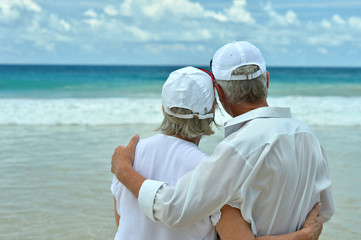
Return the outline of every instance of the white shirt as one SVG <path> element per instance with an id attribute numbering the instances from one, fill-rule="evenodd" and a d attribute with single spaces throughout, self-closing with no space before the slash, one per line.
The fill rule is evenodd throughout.
<path id="1" fill-rule="evenodd" d="M 329 220 L 334 212 L 334 204 L 331 189 L 331 184 L 327 160 L 317 139 L 308 126 L 302 122 L 292 118 L 290 110 L 286 108 L 275 108 L 267 107 L 253 110 L 237 117 L 226 123 L 225 128 L 226 137 L 215 149 L 213 155 L 201 162 L 194 171 L 187 174 L 179 180 L 175 187 L 168 186 L 163 182 L 146 180 L 140 189 L 138 202 L 140 207 L 152 221 L 159 221 L 171 226 L 184 226 L 214 213 L 213 218 L 215 225 L 219 218 L 219 209 L 227 203 L 240 209 L 245 220 L 250 223 L 253 233 L 257 236 L 287 233 L 299 230 L 302 226 L 308 213 L 317 201 L 322 201 L 321 211 L 325 222 Z"/>
<path id="2" fill-rule="evenodd" d="M 200 150 L 195 144 L 173 137 L 159 134 L 154 136 L 140 141 L 136 147 L 134 169 L 147 178 L 151 178 L 160 181 L 164 181 L 174 186 L 178 179 L 188 172 L 194 169 L 207 155 Z M 142 240 L 146 239 L 153 240 L 174 240 L 197 239 L 212 240 L 216 239 L 216 233 L 209 216 L 209 214 L 201 220 L 193 223 L 186 227 L 178 229 L 171 229 L 160 223 L 155 223 L 145 216 L 138 206 L 137 200 L 114 176 L 111 189 L 116 200 L 116 209 L 120 217 L 118 230 L 114 239 L 137 239 Z"/>

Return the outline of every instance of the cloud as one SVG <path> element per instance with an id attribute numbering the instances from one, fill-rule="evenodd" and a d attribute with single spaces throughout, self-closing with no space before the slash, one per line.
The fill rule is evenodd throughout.
<path id="1" fill-rule="evenodd" d="M 151 21 L 162 21 L 166 19 L 171 22 L 175 20 L 184 19 L 188 19 L 206 20 L 210 18 L 217 21 L 224 22 L 231 22 L 254 23 L 254 20 L 251 15 L 245 8 L 246 4 L 246 0 L 234 0 L 230 7 L 217 12 L 215 11 L 205 9 L 200 3 L 187 0 L 180 0 L 176 1 L 172 0 L 155 0 L 151 1 L 145 0 L 125 0 L 120 6 L 120 14 L 124 16 L 130 16 L 149 19 Z M 110 5 L 114 10 L 116 8 Z"/>
<path id="2" fill-rule="evenodd" d="M 246 0 L 235 0 L 225 3 L 219 3 L 222 7 L 212 7 L 204 2 L 200 2 L 188 0 L 127 0 L 117 1 L 107 0 L 88 5 L 83 5 L 71 14 L 65 14 L 61 12 L 54 12 L 45 4 L 41 6 L 33 0 L 0 0 L 0 41 L 3 49 L 16 49 L 20 46 L 28 46 L 38 52 L 59 53 L 60 49 L 65 51 L 76 50 L 81 54 L 102 54 L 117 55 L 121 52 L 125 59 L 135 52 L 140 55 L 165 54 L 170 52 L 199 55 L 212 54 L 214 49 L 229 41 L 238 40 L 244 40 L 253 42 L 263 50 L 272 55 L 276 52 L 284 55 L 307 49 L 313 49 L 315 53 L 331 55 L 334 48 L 347 45 L 360 47 L 361 43 L 361 20 L 360 16 L 349 16 L 335 13 L 306 21 L 302 11 L 298 12 L 300 8 L 290 9 L 293 5 L 281 8 L 277 4 L 274 8 L 271 2 L 264 4 L 253 2 L 250 11 Z M 175 60 L 178 55 L 174 54 Z"/>
<path id="3" fill-rule="evenodd" d="M 342 46 L 346 44 L 352 45 L 359 46 L 361 43 L 359 39 L 361 39 L 361 18 L 352 16 L 347 19 L 342 18 L 339 14 L 335 14 L 329 19 L 324 19 L 319 23 L 309 23 L 314 26 L 307 29 L 306 44 L 314 46 L 326 46 L 335 47 Z M 318 28 L 317 26 L 321 26 L 323 28 Z M 318 51 L 322 53 L 325 51 Z"/>
<path id="4" fill-rule="evenodd" d="M 228 21 L 231 21 L 241 23 L 255 24 L 255 19 L 250 15 L 252 14 L 245 9 L 245 8 L 247 4 L 246 0 L 234 0 L 232 6 L 228 9 L 225 10 L 226 16 L 228 16 Z"/>
<path id="5" fill-rule="evenodd" d="M 324 19 L 321 23 L 321 26 L 325 28 L 331 28 L 332 24 L 331 26 L 331 22 L 329 22 L 329 21 Z"/>
<path id="6" fill-rule="evenodd" d="M 37 49 L 41 49 L 47 52 L 51 52 L 55 50 L 58 42 L 71 42 L 71 38 L 66 34 L 71 33 L 72 27 L 70 22 L 60 18 L 55 14 L 47 12 L 34 1 L 30 0 L 2 0 L 0 3 L 0 24 L 3 26 L 0 29 L 0 38 L 4 46 L 9 49 L 20 48 L 27 45 L 30 52 L 32 48 Z M 16 46 L 14 46 L 14 42 L 16 42 Z"/>
<path id="7" fill-rule="evenodd" d="M 110 16 L 114 16 L 118 15 L 118 11 L 114 6 L 110 5 L 106 5 L 104 8 L 105 15 L 106 14 Z"/>
<path id="8" fill-rule="evenodd" d="M 103 41 L 101 48 L 109 48 L 129 42 L 157 42 L 161 45 L 164 41 L 169 43 L 182 42 L 188 43 L 206 41 L 223 37 L 234 39 L 237 33 L 226 28 L 222 29 L 223 24 L 230 25 L 239 24 L 254 25 L 256 21 L 246 9 L 247 4 L 246 0 L 235 0 L 226 8 L 215 10 L 207 9 L 198 2 L 187 0 L 125 0 L 117 4 L 110 2 L 105 4 L 100 8 L 94 5 L 90 8 L 83 10 L 81 18 L 63 18 L 56 13 L 48 12 L 31 0 L 2 0 L 0 7 L 7 19 L 17 19 L 26 12 L 31 15 L 26 21 L 23 17 L 16 30 L 12 30 L 20 41 L 33 42 L 34 46 L 49 51 L 54 51 L 58 44 L 74 42 L 74 44 L 87 45 L 86 49 L 99 49 L 99 43 Z"/>
<path id="9" fill-rule="evenodd" d="M 340 46 L 347 42 L 351 42 L 353 39 L 351 35 L 350 34 L 344 35 L 334 35 L 330 33 L 319 33 L 319 35 L 310 36 L 306 38 L 306 40 L 309 45 L 316 46 L 331 46 L 333 47 Z"/>
<path id="10" fill-rule="evenodd" d="M 71 25 L 67 22 L 64 20 L 60 20 L 59 23 L 63 26 L 66 31 L 69 31 L 71 29 Z"/>
<path id="11" fill-rule="evenodd" d="M 37 13 L 41 12 L 42 8 L 37 4 L 31 0 L 4 0 L 0 1 L 0 23 L 8 23 L 16 20 L 27 15 L 26 13 Z"/>
<path id="12" fill-rule="evenodd" d="M 92 18 L 96 18 L 98 16 L 97 12 L 96 12 L 92 9 L 90 9 L 86 11 L 83 13 L 84 16 Z"/>
<path id="13" fill-rule="evenodd" d="M 271 22 L 273 22 L 277 24 L 282 26 L 293 25 L 299 25 L 300 23 L 297 17 L 296 13 L 291 10 L 287 11 L 285 15 L 282 15 L 276 12 L 273 8 L 271 3 L 269 1 L 264 7 L 264 9 L 268 14 L 270 18 Z"/>
<path id="14" fill-rule="evenodd" d="M 335 16 L 334 14 L 332 18 L 333 22 L 334 22 L 339 25 L 343 25 L 346 24 L 345 20 L 341 18 L 338 14 L 335 14 Z"/>
<path id="15" fill-rule="evenodd" d="M 329 54 L 328 53 L 328 50 L 325 48 L 319 47 L 321 48 L 317 48 L 317 50 L 320 54 L 325 55 Z"/>
<path id="16" fill-rule="evenodd" d="M 350 27 L 359 31 L 361 31 L 361 18 L 357 17 L 353 17 L 355 16 L 351 17 L 348 19 L 348 23 Z"/>
<path id="17" fill-rule="evenodd" d="M 226 23 L 236 23 L 253 24 L 255 21 L 249 12 L 245 10 L 246 0 L 236 0 L 227 8 L 216 11 L 205 9 L 200 3 L 187 0 L 155 0 L 151 1 L 147 0 L 124 0 L 120 5 L 108 4 L 102 9 L 95 10 L 91 9 L 84 12 L 83 16 L 86 17 L 82 21 L 94 30 L 100 31 L 106 35 L 111 34 L 119 41 L 125 42 L 133 40 L 137 42 L 158 41 L 172 42 L 175 41 L 184 41 L 188 42 L 209 40 L 217 36 L 220 31 L 216 27 L 221 24 Z"/>

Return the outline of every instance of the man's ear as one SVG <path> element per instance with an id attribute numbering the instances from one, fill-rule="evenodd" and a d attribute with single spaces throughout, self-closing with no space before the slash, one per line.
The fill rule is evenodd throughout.
<path id="1" fill-rule="evenodd" d="M 225 99 L 225 95 L 223 90 L 221 86 L 220 86 L 216 83 L 215 82 L 215 87 L 217 90 L 218 95 L 220 99 L 220 100 L 224 100 Z"/>
<path id="2" fill-rule="evenodd" d="M 269 72 L 268 71 L 266 75 L 267 77 L 267 81 L 266 79 L 267 86 L 267 90 L 269 87 Z"/>

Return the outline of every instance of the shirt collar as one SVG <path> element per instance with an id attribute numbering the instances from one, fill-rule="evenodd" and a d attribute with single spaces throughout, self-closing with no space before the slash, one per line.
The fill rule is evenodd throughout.
<path id="1" fill-rule="evenodd" d="M 291 118 L 292 116 L 290 109 L 291 108 L 271 107 L 262 107 L 250 111 L 236 117 L 230 120 L 225 123 L 225 137 L 237 131 L 241 128 L 249 121 L 258 118 Z"/>

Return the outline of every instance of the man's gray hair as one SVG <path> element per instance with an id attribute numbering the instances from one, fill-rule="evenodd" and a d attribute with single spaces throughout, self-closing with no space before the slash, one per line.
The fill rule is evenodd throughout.
<path id="1" fill-rule="evenodd" d="M 180 136 L 180 137 L 189 139 L 205 135 L 210 135 L 215 134 L 211 126 L 214 122 L 214 118 L 203 119 L 199 119 L 195 117 L 191 119 L 187 119 L 179 118 L 172 116 L 163 111 L 164 119 L 158 130 L 160 130 L 163 134 Z M 192 111 L 182 108 L 173 107 L 171 110 L 172 112 L 180 114 L 192 114 Z M 214 110 L 212 110 L 208 113 L 210 113 Z"/>
<path id="2" fill-rule="evenodd" d="M 229 102 L 236 105 L 244 102 L 251 103 L 256 103 L 267 98 L 268 93 L 267 84 L 267 74 L 265 73 L 260 76 L 254 79 L 246 80 L 220 80 L 216 79 L 216 83 L 221 86 L 223 90 L 225 95 Z M 232 75 L 246 75 L 251 74 L 259 70 L 259 67 L 256 65 L 249 65 L 245 66 L 241 66 L 232 71 Z"/>

